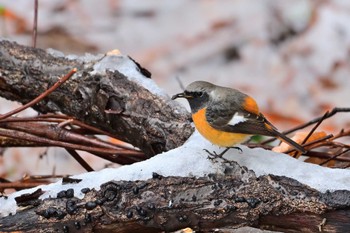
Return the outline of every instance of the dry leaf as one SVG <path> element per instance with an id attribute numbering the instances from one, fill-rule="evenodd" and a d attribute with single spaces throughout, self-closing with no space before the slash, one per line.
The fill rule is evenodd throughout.
<path id="1" fill-rule="evenodd" d="M 273 148 L 272 151 L 277 152 L 284 153 L 294 148 L 288 144 L 284 142 L 283 141 L 280 145 Z M 310 132 L 297 132 L 291 139 L 296 142 L 300 144 L 301 144 L 309 133 Z M 327 135 L 326 132 L 322 131 L 316 131 L 311 135 L 307 141 L 308 142 L 314 141 L 321 138 L 325 137 Z M 298 157 L 301 155 L 297 156 Z M 294 156 L 294 153 L 293 154 Z"/>

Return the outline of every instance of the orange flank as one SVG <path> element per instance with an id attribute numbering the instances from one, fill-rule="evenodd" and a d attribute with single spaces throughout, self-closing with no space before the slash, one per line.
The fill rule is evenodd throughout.
<path id="1" fill-rule="evenodd" d="M 203 137 L 204 137 L 212 143 L 219 146 L 224 147 L 230 147 L 240 143 L 246 140 L 246 139 L 250 136 L 246 134 L 232 133 L 221 131 L 214 128 L 207 122 L 205 114 L 206 112 L 206 108 L 203 108 L 198 111 L 192 115 L 193 121 L 197 129 Z"/>
<path id="2" fill-rule="evenodd" d="M 255 100 L 249 96 L 245 98 L 243 103 L 242 105 L 244 109 L 245 110 L 251 113 L 258 115 L 259 113 L 259 109 L 257 104 Z"/>

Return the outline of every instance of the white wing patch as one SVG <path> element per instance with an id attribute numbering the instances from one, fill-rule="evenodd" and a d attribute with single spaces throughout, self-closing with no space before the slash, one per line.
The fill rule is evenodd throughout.
<path id="1" fill-rule="evenodd" d="M 246 118 L 242 115 L 240 115 L 237 111 L 233 116 L 231 120 L 228 122 L 228 126 L 229 125 L 233 126 L 239 123 L 243 122 L 247 120 L 247 118 Z"/>

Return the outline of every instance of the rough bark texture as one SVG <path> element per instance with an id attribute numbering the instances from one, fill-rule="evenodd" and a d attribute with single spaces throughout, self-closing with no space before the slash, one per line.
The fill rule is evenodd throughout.
<path id="1" fill-rule="evenodd" d="M 77 68 L 78 72 L 62 86 L 33 108 L 40 112 L 61 112 L 74 117 L 79 120 L 107 131 L 124 141 L 128 142 L 139 148 L 149 156 L 177 147 L 185 141 L 193 131 L 188 120 L 190 116 L 179 110 L 179 106 L 170 100 L 153 94 L 143 87 L 127 78 L 121 73 L 117 71 L 106 71 L 106 75 L 93 74 L 93 66 L 101 61 L 97 60 L 87 62 L 77 59 L 68 59 L 64 57 L 55 57 L 43 50 L 19 45 L 14 42 L 0 41 L 0 95 L 10 100 L 26 103 L 35 98 L 73 68 Z M 120 59 L 129 59 L 127 56 Z"/>
<path id="2" fill-rule="evenodd" d="M 317 232 L 323 217 L 327 218 L 326 224 L 322 228 L 324 232 L 343 232 L 349 225 L 349 210 L 343 210 L 350 207 L 350 192 L 344 191 L 322 194 L 289 178 L 274 176 L 265 176 L 257 178 L 252 171 L 247 171 L 237 165 L 234 169 L 230 168 L 226 176 L 211 176 L 203 178 L 163 177 L 155 175 L 153 179 L 133 182 L 129 181 L 118 181 L 105 183 L 99 191 L 89 190 L 83 199 L 79 199 L 62 195 L 58 198 L 47 199 L 43 201 L 37 199 L 37 195 L 21 198 L 20 205 L 26 207 L 15 215 L 0 219 L 0 230 L 5 231 L 50 232 L 82 232 L 150 232 L 172 231 L 187 227 L 206 232 L 223 226 L 235 228 L 248 225 L 257 227 L 282 230 L 286 232 Z"/>

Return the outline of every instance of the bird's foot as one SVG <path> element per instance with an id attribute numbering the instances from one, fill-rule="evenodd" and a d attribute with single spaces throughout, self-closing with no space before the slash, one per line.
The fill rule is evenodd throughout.
<path id="1" fill-rule="evenodd" d="M 243 153 L 243 150 L 239 147 L 227 147 L 230 149 L 235 149 L 239 151 L 239 153 Z"/>
<path id="2" fill-rule="evenodd" d="M 227 147 L 226 149 L 221 152 L 222 153 L 217 154 L 215 151 L 211 152 L 206 149 L 202 149 L 208 153 L 208 159 L 212 161 L 218 158 L 223 160 L 226 163 L 231 163 L 231 161 L 223 157 L 224 154 L 230 149 L 235 149 L 239 150 L 240 154 L 241 153 L 243 152 L 241 148 L 239 147 Z"/>
<path id="3" fill-rule="evenodd" d="M 219 156 L 215 151 L 211 152 L 209 150 L 205 149 L 203 149 L 204 151 L 208 153 L 208 157 L 207 158 L 212 161 L 217 158 L 219 158 Z"/>

